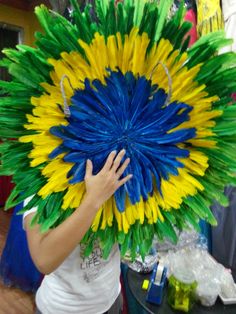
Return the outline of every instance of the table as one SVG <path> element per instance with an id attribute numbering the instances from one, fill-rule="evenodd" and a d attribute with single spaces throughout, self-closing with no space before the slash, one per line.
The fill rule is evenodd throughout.
<path id="1" fill-rule="evenodd" d="M 167 288 L 165 291 L 162 304 L 160 306 L 156 305 L 146 302 L 146 297 L 147 291 L 142 289 L 143 280 L 150 278 L 150 274 L 143 275 L 136 272 L 130 269 L 128 269 L 127 273 L 127 277 L 128 285 L 132 294 L 136 300 L 147 313 L 156 314 L 171 314 L 184 313 L 177 311 L 173 310 L 167 303 Z M 219 314 L 236 314 L 236 304 L 230 305 L 224 305 L 218 297 L 216 304 L 211 307 L 204 307 L 199 304 L 195 304 L 190 313 L 193 314 L 212 314 L 210 313 Z"/>

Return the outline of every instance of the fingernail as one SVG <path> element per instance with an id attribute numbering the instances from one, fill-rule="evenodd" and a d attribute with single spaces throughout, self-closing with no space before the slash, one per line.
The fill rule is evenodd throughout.
<path id="1" fill-rule="evenodd" d="M 115 150 L 113 150 L 112 153 L 115 154 L 118 152 Z"/>
<path id="2" fill-rule="evenodd" d="M 122 149 L 122 152 L 126 153 L 126 150 L 124 149 Z"/>

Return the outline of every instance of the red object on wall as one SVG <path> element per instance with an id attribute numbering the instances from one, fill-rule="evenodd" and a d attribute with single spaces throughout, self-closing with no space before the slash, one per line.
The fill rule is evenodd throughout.
<path id="1" fill-rule="evenodd" d="M 11 177 L 4 176 L 0 176 L 0 206 L 3 207 L 4 207 L 6 201 L 11 192 L 11 191 L 14 186 L 14 185 L 11 181 Z"/>

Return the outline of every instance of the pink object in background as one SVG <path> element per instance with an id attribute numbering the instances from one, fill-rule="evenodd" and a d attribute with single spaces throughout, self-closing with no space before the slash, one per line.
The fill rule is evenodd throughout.
<path id="1" fill-rule="evenodd" d="M 232 97 L 236 102 L 236 93 L 234 93 L 233 92 Z"/>
<path id="2" fill-rule="evenodd" d="M 197 21 L 195 11 L 193 9 L 189 9 L 186 14 L 184 19 L 187 21 L 191 22 L 193 24 L 192 28 L 189 32 L 188 35 L 190 35 L 190 41 L 189 46 L 193 45 L 196 41 L 198 37 L 197 32 Z"/>

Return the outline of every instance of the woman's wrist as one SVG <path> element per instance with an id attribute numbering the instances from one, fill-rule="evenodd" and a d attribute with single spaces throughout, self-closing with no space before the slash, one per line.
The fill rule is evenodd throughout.
<path id="1" fill-rule="evenodd" d="M 91 210 L 95 211 L 96 212 L 97 212 L 101 205 L 100 204 L 96 198 L 89 194 L 85 194 L 85 196 L 83 200 L 82 204 Z"/>

